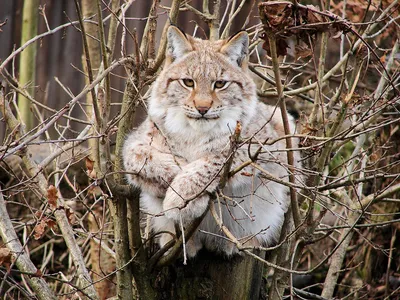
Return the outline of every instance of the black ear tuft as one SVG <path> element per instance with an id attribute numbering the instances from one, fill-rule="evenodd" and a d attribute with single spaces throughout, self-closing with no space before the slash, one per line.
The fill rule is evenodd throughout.
<path id="1" fill-rule="evenodd" d="M 227 42 L 230 42 L 233 38 L 237 37 L 235 36 L 243 32 L 247 34 L 247 31 L 245 30 L 240 30 L 234 33 L 234 34 L 230 36 Z"/>
<path id="2" fill-rule="evenodd" d="M 175 26 L 170 26 L 167 33 L 167 56 L 172 59 L 172 61 L 184 55 L 190 51 L 192 51 L 192 47 L 185 33 L 179 28 Z"/>
<path id="3" fill-rule="evenodd" d="M 241 67 L 243 66 L 243 62 L 247 61 L 249 42 L 249 40 L 248 35 L 246 31 L 241 31 L 231 37 L 221 49 L 221 52 L 227 56 L 230 60 L 235 62 Z"/>

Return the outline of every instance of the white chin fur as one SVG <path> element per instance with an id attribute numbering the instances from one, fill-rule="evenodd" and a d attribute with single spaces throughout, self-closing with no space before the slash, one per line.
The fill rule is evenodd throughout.
<path id="1" fill-rule="evenodd" d="M 189 124 L 192 128 L 193 129 L 198 132 L 210 132 L 214 131 L 219 132 L 224 131 L 222 132 L 228 131 L 229 126 L 230 126 L 235 123 L 233 120 L 225 120 L 223 121 L 219 119 L 194 119 L 188 118 L 188 122 Z"/>
<path id="2" fill-rule="evenodd" d="M 233 132 L 236 126 L 236 122 L 240 117 L 240 112 L 234 110 L 226 111 L 222 112 L 219 118 L 215 119 L 198 119 L 190 118 L 179 108 L 169 108 L 166 115 L 165 126 L 170 132 L 182 134 L 187 134 L 190 138 L 197 133 L 195 132 L 202 133 L 206 132 L 209 134 L 218 134 L 229 133 Z"/>

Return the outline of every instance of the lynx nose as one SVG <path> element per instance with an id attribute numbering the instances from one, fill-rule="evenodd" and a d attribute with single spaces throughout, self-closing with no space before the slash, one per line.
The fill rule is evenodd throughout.
<path id="1" fill-rule="evenodd" d="M 208 112 L 209 108 L 210 107 L 200 106 L 198 107 L 196 107 L 196 108 L 201 115 L 203 116 Z"/>

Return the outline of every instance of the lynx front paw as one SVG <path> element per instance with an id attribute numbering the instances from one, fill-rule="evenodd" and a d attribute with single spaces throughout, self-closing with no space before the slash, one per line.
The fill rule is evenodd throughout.
<path id="1" fill-rule="evenodd" d="M 186 224 L 190 222 L 204 213 L 208 206 L 209 196 L 205 195 L 199 197 L 191 200 L 185 199 L 179 194 L 175 191 L 170 188 L 167 191 L 165 198 L 163 202 L 163 209 L 166 217 L 175 221 L 175 222 L 179 222 L 181 217 L 184 224 Z"/>
<path id="2" fill-rule="evenodd" d="M 180 210 L 185 207 L 185 202 L 182 197 L 175 192 L 175 191 L 170 188 L 167 191 L 165 198 L 163 202 L 163 209 L 166 217 L 175 221 L 178 221 L 180 218 L 179 213 L 180 215 Z"/>

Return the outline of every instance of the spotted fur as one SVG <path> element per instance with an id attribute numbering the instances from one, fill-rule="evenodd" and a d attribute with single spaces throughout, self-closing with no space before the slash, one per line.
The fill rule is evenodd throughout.
<path id="1" fill-rule="evenodd" d="M 165 65 L 154 84 L 148 106 L 148 117 L 138 129 L 129 135 L 124 145 L 123 156 L 125 170 L 131 173 L 127 176 L 128 181 L 142 189 L 141 208 L 152 217 L 153 232 L 169 231 L 175 235 L 175 224 L 182 219 L 184 226 L 204 213 L 208 206 L 210 194 L 216 191 L 223 167 L 226 162 L 230 146 L 230 138 L 239 120 L 242 127 L 241 138 L 245 140 L 251 137 L 251 146 L 247 143 L 242 145 L 235 154 L 232 169 L 249 160 L 249 153 L 254 154 L 261 144 L 282 137 L 284 133 L 279 109 L 263 104 L 257 100 L 255 84 L 250 76 L 247 65 L 248 49 L 248 34 L 242 31 L 228 40 L 208 41 L 186 36 L 175 27 L 171 26 L 168 32 L 167 56 Z M 267 179 L 254 167 L 248 166 L 229 180 L 222 192 L 226 197 L 215 204 L 225 225 L 240 241 L 255 245 L 269 245 L 277 241 L 289 201 L 287 187 Z M 218 236 L 223 234 L 211 215 L 207 213 L 197 232 L 187 244 L 188 255 L 194 256 L 202 247 L 229 255 L 237 252 L 233 244 Z M 269 145 L 264 145 L 257 162 L 262 168 L 282 180 L 288 180 L 286 157 L 285 146 L 284 139 Z M 169 234 L 161 234 L 159 241 L 162 246 L 173 237 Z M 290 119 L 291 129 L 294 133 L 294 121 Z M 299 155 L 295 153 L 296 163 L 299 167 Z"/>

